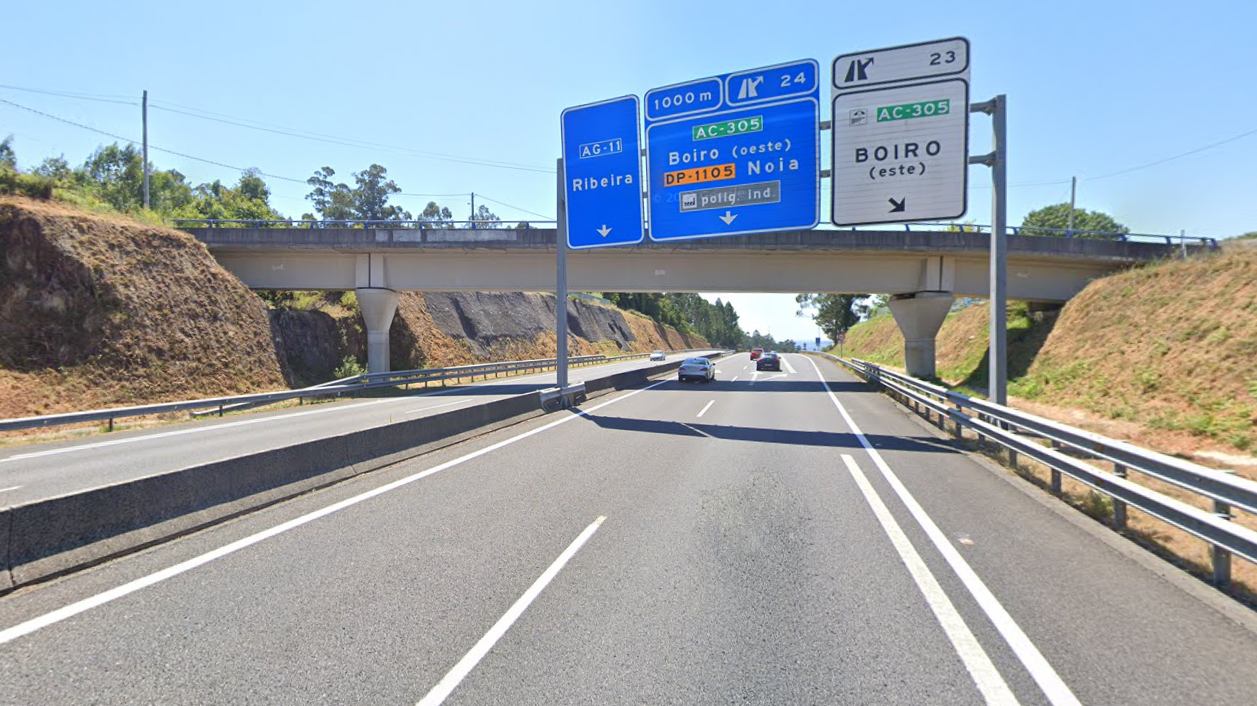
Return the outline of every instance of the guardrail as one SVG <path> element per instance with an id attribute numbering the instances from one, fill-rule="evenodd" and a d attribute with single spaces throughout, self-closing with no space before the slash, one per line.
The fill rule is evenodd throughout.
<path id="1" fill-rule="evenodd" d="M 1224 589 L 1230 584 L 1232 554 L 1257 564 L 1257 532 L 1230 521 L 1233 507 L 1257 515 L 1257 482 L 1205 467 L 934 385 L 865 361 L 821 354 L 844 365 L 862 378 L 887 390 L 891 395 L 943 429 L 950 419 L 954 436 L 960 438 L 965 427 L 1008 450 L 1013 467 L 1021 453 L 1049 468 L 1051 492 L 1060 496 L 1063 473 L 1107 497 L 1112 504 L 1111 526 L 1120 531 L 1127 526 L 1127 507 L 1134 507 L 1210 544 L 1214 585 Z M 1212 501 L 1212 513 L 1147 488 L 1128 479 L 1131 472 L 1154 478 Z M 1083 458 L 1110 462 L 1112 471 L 1084 462 Z"/>
<path id="2" fill-rule="evenodd" d="M 107 422 L 109 430 L 113 430 L 114 420 L 121 418 L 216 408 L 220 415 L 226 411 L 296 399 L 316 398 L 385 387 L 408 387 L 413 384 L 482 377 L 547 370 L 556 366 L 557 358 L 541 359 L 380 373 L 368 373 L 296 390 L 210 398 L 109 409 L 0 420 L 0 433 L 19 430 L 89 422 Z M 597 355 L 568 357 L 568 365 L 574 367 L 648 357 L 647 353 L 616 356 Z M 687 349 L 676 353 L 710 349 Z"/>
<path id="3" fill-rule="evenodd" d="M 176 228 L 202 227 L 209 228 L 292 228 L 315 229 L 348 228 L 374 228 L 436 230 L 445 229 L 518 230 L 516 226 L 501 222 L 467 221 L 413 221 L 339 220 L 322 221 L 298 220 L 190 219 L 172 219 Z M 1013 235 L 1036 237 L 1058 237 L 1142 242 L 1149 241 L 1171 245 L 1189 243 L 1214 249 L 1218 247 L 1218 239 L 1213 237 L 1155 234 L 1042 227 L 1006 226 L 1007 232 Z M 912 232 L 914 227 L 919 231 L 954 231 L 960 233 L 989 233 L 993 226 L 982 224 L 945 223 L 914 223 L 902 225 L 905 231 Z M 557 224 L 551 220 L 519 221 L 531 229 L 541 226 L 553 227 Z M 858 228 L 822 228 L 815 229 L 839 232 Z"/>

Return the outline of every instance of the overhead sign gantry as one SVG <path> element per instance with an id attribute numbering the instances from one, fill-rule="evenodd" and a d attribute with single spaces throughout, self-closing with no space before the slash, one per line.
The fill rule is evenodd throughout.
<path id="1" fill-rule="evenodd" d="M 651 240 L 660 242 L 815 227 L 819 219 L 819 67 L 815 60 L 800 61 L 716 76 L 647 91 L 645 101 Z"/>

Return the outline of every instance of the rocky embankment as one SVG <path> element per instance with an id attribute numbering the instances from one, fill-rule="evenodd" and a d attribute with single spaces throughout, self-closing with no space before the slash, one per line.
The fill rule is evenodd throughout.
<path id="1" fill-rule="evenodd" d="M 268 303 L 219 266 L 203 245 L 185 233 L 129 219 L 84 212 L 53 203 L 0 198 L 0 419 L 302 386 L 331 379 L 346 357 L 364 359 L 365 334 L 354 298 L 338 292 L 303 296 L 278 307 Z M 413 369 L 505 360 L 554 357 L 556 350 L 553 295 L 512 293 L 421 293 L 403 292 L 390 334 L 393 369 Z M 570 351 L 574 355 L 707 347 L 707 341 L 669 329 L 635 313 L 574 299 L 569 304 Z"/>

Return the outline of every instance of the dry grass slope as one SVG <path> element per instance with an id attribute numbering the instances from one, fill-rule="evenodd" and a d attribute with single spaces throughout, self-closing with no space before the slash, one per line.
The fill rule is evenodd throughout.
<path id="1" fill-rule="evenodd" d="M 84 213 L 49 203 L 4 197 L 0 207 L 0 417 L 14 417 L 201 396 L 243 393 L 285 386 L 264 306 L 245 286 L 218 266 L 202 245 L 184 233 L 123 218 Z"/>
<path id="2" fill-rule="evenodd" d="M 1170 261 L 1128 271 L 1095 281 L 1057 313 L 1030 314 L 1022 303 L 1009 306 L 1009 391 L 1019 407 L 1184 456 L 1210 449 L 1251 454 L 1257 447 L 1257 249 L 1231 247 L 1221 252 L 1184 261 Z M 938 376 L 945 382 L 978 390 L 985 389 L 988 307 L 979 304 L 950 314 L 938 336 Z M 846 354 L 901 368 L 903 339 L 888 314 L 858 325 L 849 333 Z"/>
<path id="3" fill-rule="evenodd" d="M 1052 333 L 1015 392 L 1024 397 L 1080 407 L 1113 419 L 1128 420 L 1162 430 L 1187 432 L 1247 452 L 1257 447 L 1257 251 L 1236 251 L 1137 269 L 1096 281 L 1066 306 Z"/>

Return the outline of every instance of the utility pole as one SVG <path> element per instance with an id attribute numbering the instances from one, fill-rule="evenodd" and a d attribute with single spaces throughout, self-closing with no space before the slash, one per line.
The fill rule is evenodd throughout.
<path id="1" fill-rule="evenodd" d="M 143 206 L 146 210 L 150 208 L 150 174 L 148 153 L 147 122 L 147 90 L 144 89 L 142 103 L 142 136 L 143 180 Z"/>
<path id="2" fill-rule="evenodd" d="M 1072 237 L 1074 226 L 1076 195 L 1077 177 L 1075 176 L 1071 178 L 1071 196 L 1067 230 L 1069 236 Z"/>
<path id="3" fill-rule="evenodd" d="M 556 254 L 556 299 L 555 303 L 556 315 L 556 383 L 561 392 L 568 386 L 568 339 L 567 304 L 567 269 L 566 262 L 567 236 L 566 207 L 564 185 L 564 160 L 560 157 L 557 161 Z"/>
<path id="4" fill-rule="evenodd" d="M 470 195 L 471 197 L 471 216 L 472 226 L 474 229 L 474 223 L 476 219 L 475 196 L 473 191 Z"/>

